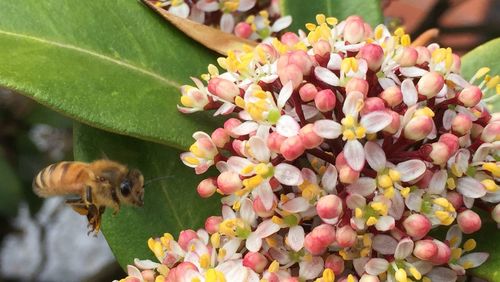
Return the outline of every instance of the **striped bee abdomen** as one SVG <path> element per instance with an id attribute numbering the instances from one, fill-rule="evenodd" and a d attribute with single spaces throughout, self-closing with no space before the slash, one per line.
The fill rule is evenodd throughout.
<path id="1" fill-rule="evenodd" d="M 33 190 L 38 196 L 45 197 L 58 195 L 81 194 L 86 183 L 92 179 L 93 173 L 88 168 L 88 164 L 81 162 L 60 162 L 48 166 L 39 172 L 33 180 Z"/>

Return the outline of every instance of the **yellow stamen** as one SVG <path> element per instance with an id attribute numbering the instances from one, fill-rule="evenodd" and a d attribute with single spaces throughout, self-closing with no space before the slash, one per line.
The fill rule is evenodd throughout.
<path id="1" fill-rule="evenodd" d="M 270 265 L 268 269 L 268 270 L 270 273 L 274 273 L 278 271 L 279 269 L 279 265 L 278 261 L 274 260 Z"/>
<path id="2" fill-rule="evenodd" d="M 326 18 L 324 14 L 317 14 L 316 16 L 316 20 L 319 25 L 323 24 L 324 23 L 325 23 Z"/>
<path id="3" fill-rule="evenodd" d="M 406 187 L 400 190 L 401 195 L 405 198 L 407 198 L 411 190 L 409 187 Z"/>
<path id="4" fill-rule="evenodd" d="M 199 262 L 201 267 L 205 269 L 207 269 L 210 265 L 210 258 L 208 254 L 203 254 L 200 258 Z"/>
<path id="5" fill-rule="evenodd" d="M 338 23 L 338 19 L 334 17 L 327 17 L 326 20 L 327 23 L 332 26 L 337 24 Z"/>
<path id="6" fill-rule="evenodd" d="M 469 239 L 464 243 L 463 248 L 465 249 L 463 250 L 467 252 L 471 251 L 476 248 L 476 244 L 477 245 L 475 240 L 473 239 Z"/>
<path id="7" fill-rule="evenodd" d="M 347 282 L 354 282 L 357 280 L 355 280 L 353 275 L 351 274 L 349 274 L 347 278 Z"/>
<path id="8" fill-rule="evenodd" d="M 456 184 L 454 179 L 450 177 L 450 178 L 447 179 L 447 185 L 448 189 L 453 190 L 456 188 Z"/>
<path id="9" fill-rule="evenodd" d="M 418 109 L 414 114 L 414 116 L 426 116 L 431 117 L 431 118 L 435 116 L 435 113 L 428 107 L 423 107 L 425 108 Z"/>
<path id="10" fill-rule="evenodd" d="M 385 189 L 384 194 L 384 196 L 388 198 L 388 199 L 392 199 L 394 197 L 395 191 L 394 187 L 392 186 L 390 187 Z"/>
<path id="11" fill-rule="evenodd" d="M 481 184 L 490 192 L 495 192 L 497 191 L 499 187 L 496 184 L 492 179 L 486 179 L 482 181 L 481 180 Z"/>
<path id="12" fill-rule="evenodd" d="M 223 273 L 217 270 L 213 269 L 209 269 L 205 274 L 205 281 L 208 282 L 224 282 L 226 281 Z"/>
<path id="13" fill-rule="evenodd" d="M 306 26 L 305 24 L 306 29 L 310 31 L 314 31 L 316 28 L 316 24 L 310 23 L 306 23 Z"/>
<path id="14" fill-rule="evenodd" d="M 491 162 L 489 163 L 484 163 L 482 166 L 483 169 L 487 171 L 491 172 L 494 177 L 500 177 L 500 165 L 496 165 L 498 164 Z"/>
<path id="15" fill-rule="evenodd" d="M 275 216 L 273 216 L 271 220 L 272 220 L 273 223 L 280 225 L 284 224 L 284 222 L 282 218 Z"/>
<path id="16" fill-rule="evenodd" d="M 368 218 L 367 223 L 366 221 L 367 226 L 371 226 L 375 225 L 378 221 L 378 219 L 372 216 Z"/>
<path id="17" fill-rule="evenodd" d="M 400 177 L 401 175 L 397 170 L 391 169 L 389 171 L 389 176 L 391 179 L 391 180 L 395 182 L 400 181 Z"/>
<path id="18" fill-rule="evenodd" d="M 219 248 L 220 246 L 220 233 L 216 232 L 215 233 L 211 235 L 210 239 L 211 243 L 214 248 Z"/>
<path id="19" fill-rule="evenodd" d="M 392 186 L 393 184 L 392 180 L 389 175 L 385 174 L 381 174 L 383 175 L 379 175 L 377 178 L 378 185 L 383 188 L 388 188 Z"/>
<path id="20" fill-rule="evenodd" d="M 463 268 L 466 269 L 466 270 L 471 268 L 475 266 L 474 265 L 471 261 L 465 261 L 462 265 Z"/>
<path id="21" fill-rule="evenodd" d="M 462 249 L 460 248 L 456 248 L 451 250 L 451 258 L 457 260 L 461 257 L 462 253 Z"/>
<path id="22" fill-rule="evenodd" d="M 375 210 L 378 211 L 381 215 L 386 216 L 388 213 L 388 209 L 387 205 L 384 204 L 380 202 L 374 202 L 369 205 Z"/>
<path id="23" fill-rule="evenodd" d="M 361 218 L 363 215 L 363 213 L 361 209 L 359 208 L 355 208 L 355 217 L 357 218 Z"/>
<path id="24" fill-rule="evenodd" d="M 396 281 L 401 282 L 406 282 L 408 281 L 407 276 L 407 274 L 404 269 L 400 268 L 396 271 L 395 275 Z"/>
<path id="25" fill-rule="evenodd" d="M 414 278 L 418 280 L 420 280 L 422 277 L 421 273 L 414 267 L 411 267 L 409 270 L 409 271 Z"/>
<path id="26" fill-rule="evenodd" d="M 322 278 L 323 278 L 322 282 L 334 282 L 335 276 L 334 272 L 329 268 L 326 268 L 323 272 Z"/>

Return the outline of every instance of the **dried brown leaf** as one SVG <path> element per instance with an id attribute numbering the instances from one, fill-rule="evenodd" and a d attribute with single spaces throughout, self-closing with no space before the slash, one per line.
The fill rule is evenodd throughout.
<path id="1" fill-rule="evenodd" d="M 252 46 L 256 46 L 258 43 L 254 41 L 244 39 L 228 33 L 222 32 L 221 30 L 195 22 L 188 19 L 182 18 L 172 14 L 162 8 L 155 5 L 147 0 L 140 0 L 146 5 L 171 23 L 184 33 L 206 47 L 222 55 L 227 55 L 228 50 L 242 50 L 244 45 Z"/>

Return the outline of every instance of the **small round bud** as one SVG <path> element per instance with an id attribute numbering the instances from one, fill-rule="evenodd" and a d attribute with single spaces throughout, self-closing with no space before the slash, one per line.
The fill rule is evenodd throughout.
<path id="1" fill-rule="evenodd" d="M 364 40 L 365 32 L 365 27 L 363 19 L 353 18 L 348 20 L 346 19 L 344 30 L 344 40 L 348 41 L 349 43 L 354 44 L 358 43 Z"/>
<path id="2" fill-rule="evenodd" d="M 464 106 L 469 107 L 473 107 L 477 105 L 482 98 L 483 95 L 479 87 L 472 85 L 470 85 L 463 89 L 457 96 L 458 99 Z"/>
<path id="3" fill-rule="evenodd" d="M 270 216 L 274 215 L 274 209 L 275 209 L 277 205 L 277 200 L 275 195 L 274 197 L 273 204 L 271 208 L 270 209 L 266 209 L 261 199 L 258 196 L 254 198 L 253 203 L 253 207 L 254 211 L 259 217 L 263 218 L 272 217 Z"/>
<path id="4" fill-rule="evenodd" d="M 301 100 L 305 102 L 309 102 L 313 100 L 316 96 L 318 92 L 315 86 L 311 83 L 306 83 L 306 84 L 302 86 L 299 90 L 299 94 L 301 98 Z"/>
<path id="5" fill-rule="evenodd" d="M 316 208 L 319 217 L 326 220 L 331 219 L 337 218 L 341 216 L 343 210 L 342 207 L 342 201 L 338 196 L 334 195 L 328 195 L 321 197 L 317 203 Z"/>
<path id="6" fill-rule="evenodd" d="M 461 231 L 465 234 L 469 234 L 473 233 L 477 231 L 481 228 L 481 219 L 478 214 L 471 210 L 466 210 L 460 213 L 459 212 L 457 219 L 458 225 Z"/>
<path id="7" fill-rule="evenodd" d="M 386 111 L 390 114 L 391 114 L 392 119 L 390 124 L 383 129 L 383 131 L 388 133 L 390 134 L 394 134 L 399 130 L 401 122 L 400 116 L 397 112 L 390 110 Z"/>
<path id="8" fill-rule="evenodd" d="M 286 45 L 289 46 L 293 46 L 298 43 L 300 42 L 300 38 L 293 32 L 285 32 L 281 37 L 281 42 Z"/>
<path id="9" fill-rule="evenodd" d="M 402 50 L 401 54 L 397 57 L 397 62 L 399 63 L 401 67 L 410 67 L 415 65 L 417 61 L 418 55 L 417 51 L 412 47 L 404 47 Z"/>
<path id="10" fill-rule="evenodd" d="M 412 237 L 416 239 L 418 239 L 422 238 L 427 235 L 427 234 L 430 230 L 432 225 L 430 221 L 426 216 L 419 214 L 412 214 L 407 218 L 403 221 L 403 225 L 407 233 Z"/>
<path id="11" fill-rule="evenodd" d="M 428 72 L 421 77 L 417 84 L 417 87 L 419 94 L 426 96 L 427 98 L 431 98 L 436 96 L 442 88 L 444 85 L 444 80 L 443 76 L 439 73 L 435 72 Z"/>
<path id="12" fill-rule="evenodd" d="M 482 141 L 491 143 L 496 141 L 500 141 L 500 121 L 496 121 L 492 122 L 490 120 L 490 123 L 484 127 L 483 131 L 481 133 L 481 139 Z"/>
<path id="13" fill-rule="evenodd" d="M 430 145 L 432 149 L 429 153 L 428 157 L 434 164 L 439 165 L 445 164 L 448 160 L 451 155 L 448 147 L 445 143 L 441 142 L 435 142 Z"/>
<path id="14" fill-rule="evenodd" d="M 332 90 L 328 89 L 326 89 L 318 92 L 314 99 L 315 103 L 317 109 L 322 112 L 326 112 L 330 111 L 334 109 L 336 103 L 336 99 L 335 95 Z"/>
<path id="15" fill-rule="evenodd" d="M 197 191 L 201 198 L 207 198 L 213 195 L 216 191 L 217 190 L 216 181 L 214 178 L 208 178 L 203 180 L 202 180 L 197 187 Z"/>
<path id="16" fill-rule="evenodd" d="M 241 124 L 241 121 L 235 118 L 230 118 L 224 122 L 224 126 L 223 126 L 226 131 L 231 137 L 236 138 L 239 136 L 231 133 L 233 129 Z"/>
<path id="17" fill-rule="evenodd" d="M 449 262 L 451 255 L 451 250 L 449 246 L 442 242 L 438 240 L 433 240 L 437 247 L 437 251 L 436 255 L 431 258 L 430 260 L 433 264 L 438 265 L 445 264 Z"/>
<path id="18" fill-rule="evenodd" d="M 313 66 L 313 63 L 311 59 L 308 54 L 304 51 L 300 50 L 289 53 L 288 64 L 293 64 L 299 67 L 303 75 L 309 75 Z"/>
<path id="19" fill-rule="evenodd" d="M 323 138 L 317 135 L 313 130 L 314 125 L 311 122 L 303 127 L 299 130 L 299 135 L 306 149 L 310 149 L 318 147 L 319 145 L 323 143 Z"/>
<path id="20" fill-rule="evenodd" d="M 363 274 L 360 279 L 359 282 L 380 282 L 380 281 L 378 277 L 378 276 L 366 274 Z"/>
<path id="21" fill-rule="evenodd" d="M 367 97 L 368 89 L 369 91 L 369 86 L 368 82 L 364 79 L 353 77 L 347 83 L 345 87 L 345 89 L 346 93 L 350 93 L 356 91 L 362 92 L 361 93 L 365 96 L 363 97 Z"/>
<path id="22" fill-rule="evenodd" d="M 343 152 L 342 151 L 339 155 L 338 153 L 335 164 L 338 172 L 339 181 L 342 183 L 347 184 L 351 184 L 355 182 L 356 182 L 360 175 L 360 172 L 354 170 L 348 165 Z"/>
<path id="23" fill-rule="evenodd" d="M 472 128 L 472 121 L 470 117 L 466 115 L 459 113 L 452 121 L 451 130 L 452 128 L 453 133 L 458 135 L 459 136 L 465 136 L 463 135 L 469 134 Z"/>
<path id="24" fill-rule="evenodd" d="M 218 231 L 219 225 L 223 220 L 224 219 L 220 216 L 209 216 L 205 221 L 205 222 L 204 226 L 206 231 L 210 234 L 212 234 Z"/>
<path id="25" fill-rule="evenodd" d="M 500 223 L 500 204 L 497 204 L 494 209 L 493 209 L 491 213 L 492 217 L 495 222 Z"/>
<path id="26" fill-rule="evenodd" d="M 459 142 L 458 137 L 453 134 L 448 133 L 442 134 L 439 139 L 439 142 L 441 142 L 445 144 L 447 146 L 450 153 L 450 156 L 454 155 L 458 150 L 459 148 Z"/>
<path id="27" fill-rule="evenodd" d="M 448 191 L 446 195 L 447 200 L 451 203 L 456 210 L 457 210 L 463 206 L 463 198 L 461 194 L 454 191 Z"/>
<path id="28" fill-rule="evenodd" d="M 280 147 L 280 152 L 286 160 L 291 161 L 296 159 L 302 155 L 304 153 L 305 149 L 304 145 L 299 135 L 291 137 L 290 137 L 285 140 Z"/>
<path id="29" fill-rule="evenodd" d="M 431 56 L 430 50 L 423 46 L 416 46 L 415 49 L 416 50 L 418 54 L 418 57 L 416 63 L 417 64 L 419 65 L 430 62 Z"/>
<path id="30" fill-rule="evenodd" d="M 293 64 L 291 64 L 282 68 L 278 68 L 278 75 L 281 82 L 284 85 L 290 81 L 292 81 L 293 88 L 295 89 L 301 84 L 303 79 L 303 75 L 301 69 L 297 66 Z"/>
<path id="31" fill-rule="evenodd" d="M 222 78 L 216 77 L 209 80 L 208 85 L 208 90 L 210 93 L 227 101 L 233 102 L 235 97 L 240 95 L 240 89 L 232 82 Z"/>
<path id="32" fill-rule="evenodd" d="M 346 225 L 336 230 L 336 241 L 339 246 L 343 248 L 347 248 L 352 246 L 356 243 L 357 233 L 350 226 Z"/>
<path id="33" fill-rule="evenodd" d="M 253 32 L 251 27 L 250 24 L 249 24 L 245 22 L 239 22 L 235 27 L 234 32 L 236 36 L 247 39 L 248 38 L 251 36 L 252 32 Z"/>
<path id="34" fill-rule="evenodd" d="M 376 111 L 380 111 L 385 110 L 385 106 L 384 102 L 381 98 L 377 97 L 370 97 L 366 99 L 365 99 L 363 108 L 361 110 L 361 115 L 365 115 L 372 112 Z"/>
<path id="35" fill-rule="evenodd" d="M 332 254 L 328 256 L 325 261 L 325 268 L 327 268 L 331 269 L 334 273 L 336 275 L 340 275 L 344 270 L 344 260 L 340 257 L 336 255 Z"/>
<path id="36" fill-rule="evenodd" d="M 237 191 L 241 189 L 243 187 L 242 182 L 240 178 L 238 173 L 231 171 L 223 171 L 217 178 L 217 185 L 219 189 L 223 194 L 228 195 L 232 194 Z"/>
<path id="37" fill-rule="evenodd" d="M 149 269 L 141 271 L 141 274 L 144 282 L 151 282 L 155 281 L 155 272 L 153 270 Z"/>
<path id="38" fill-rule="evenodd" d="M 365 44 L 360 50 L 358 54 L 358 58 L 363 58 L 367 63 L 369 69 L 373 71 L 377 71 L 381 67 L 384 57 L 384 53 L 383 48 L 376 44 Z"/>
<path id="39" fill-rule="evenodd" d="M 280 148 L 282 144 L 287 138 L 283 136 L 276 132 L 273 132 L 269 135 L 268 140 L 268 145 L 269 149 L 276 153 L 280 152 Z"/>
<path id="40" fill-rule="evenodd" d="M 218 148 L 222 148 L 230 141 L 230 137 L 227 133 L 227 131 L 223 128 L 217 128 L 211 135 L 212 140 L 214 143 Z"/>
<path id="41" fill-rule="evenodd" d="M 331 48 L 330 43 L 324 40 L 320 40 L 316 42 L 313 45 L 314 54 L 321 56 L 324 56 L 330 53 L 331 52 Z"/>
<path id="42" fill-rule="evenodd" d="M 379 94 L 379 97 L 385 101 L 389 107 L 394 107 L 402 103 L 403 101 L 403 96 L 401 91 L 399 87 L 397 86 L 391 86 L 389 87 Z"/>
<path id="43" fill-rule="evenodd" d="M 187 251 L 189 243 L 192 239 L 194 239 L 198 238 L 198 236 L 196 232 L 192 230 L 188 229 L 180 232 L 178 242 L 179 246 L 185 251 Z"/>
<path id="44" fill-rule="evenodd" d="M 412 140 L 417 141 L 421 140 L 427 137 L 431 132 L 433 128 L 433 119 L 428 116 L 423 115 L 421 116 L 417 116 L 412 118 L 407 124 L 404 129 L 404 134 L 405 138 Z"/>
<path id="45" fill-rule="evenodd" d="M 268 261 L 265 256 L 261 254 L 258 252 L 249 252 L 244 256 L 242 265 L 248 267 L 258 273 L 262 273 L 265 269 L 268 263 Z"/>
<path id="46" fill-rule="evenodd" d="M 437 253 L 438 249 L 436 245 L 433 240 L 421 240 L 415 242 L 415 246 L 413 252 L 414 256 L 422 260 L 431 260 Z"/>

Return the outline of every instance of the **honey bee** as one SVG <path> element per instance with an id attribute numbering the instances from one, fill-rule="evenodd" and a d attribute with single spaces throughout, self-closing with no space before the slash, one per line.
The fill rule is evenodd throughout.
<path id="1" fill-rule="evenodd" d="M 33 189 L 36 194 L 41 197 L 60 196 L 77 196 L 78 198 L 67 199 L 66 203 L 70 205 L 79 214 L 87 216 L 89 223 L 90 232 L 98 233 L 101 225 L 101 217 L 106 207 L 112 208 L 115 214 L 119 211 L 121 204 L 136 206 L 142 206 L 144 202 L 144 178 L 141 172 L 136 169 L 128 169 L 125 165 L 109 160 L 97 160 L 90 163 L 71 161 L 65 161 L 53 164 L 41 170 L 33 180 Z"/>

